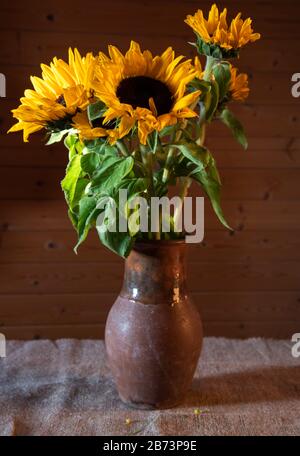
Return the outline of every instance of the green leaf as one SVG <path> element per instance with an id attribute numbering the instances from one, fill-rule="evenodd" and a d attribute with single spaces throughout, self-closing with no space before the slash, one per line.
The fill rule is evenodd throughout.
<path id="1" fill-rule="evenodd" d="M 65 146 L 69 149 L 69 162 L 75 155 L 80 154 L 81 154 L 83 149 L 83 145 L 80 141 L 77 135 L 71 134 L 70 134 L 65 138 L 64 142 Z"/>
<path id="2" fill-rule="evenodd" d="M 213 74 L 217 83 L 219 87 L 219 96 L 220 102 L 226 96 L 231 78 L 230 66 L 228 62 L 224 62 L 217 63 L 213 68 Z"/>
<path id="3" fill-rule="evenodd" d="M 221 186 L 218 172 L 216 166 L 215 160 L 211 157 L 208 167 L 205 169 L 197 170 L 189 176 L 196 180 L 202 187 L 208 196 L 210 200 L 215 213 L 222 224 L 226 227 L 231 230 L 231 228 L 228 224 L 224 216 L 221 206 Z"/>
<path id="4" fill-rule="evenodd" d="M 69 149 L 75 146 L 76 144 L 79 140 L 78 136 L 74 134 L 70 134 L 65 138 L 64 143 L 64 145 Z"/>
<path id="5" fill-rule="evenodd" d="M 190 82 L 192 83 L 189 83 L 189 86 L 196 90 L 201 90 L 201 96 L 205 94 L 211 90 L 211 86 L 209 82 L 196 78 L 195 79 Z"/>
<path id="6" fill-rule="evenodd" d="M 155 153 L 157 149 L 159 138 L 159 136 L 158 131 L 155 131 L 149 135 L 147 140 L 150 148 L 153 154 L 154 153 Z"/>
<path id="7" fill-rule="evenodd" d="M 206 121 L 209 122 L 211 121 L 217 109 L 219 102 L 219 87 L 217 82 L 215 81 L 211 81 L 211 88 L 210 92 L 208 92 L 204 99 L 205 115 Z"/>
<path id="8" fill-rule="evenodd" d="M 88 140 L 84 141 L 84 146 L 83 153 L 93 152 L 102 153 L 102 148 L 105 143 L 105 140 L 102 138 L 98 138 L 93 140 Z"/>
<path id="9" fill-rule="evenodd" d="M 177 128 L 177 125 L 168 125 L 170 126 L 166 126 L 163 130 L 162 129 L 159 133 L 160 138 L 163 138 L 167 136 L 171 136 L 176 133 L 175 132 Z"/>
<path id="10" fill-rule="evenodd" d="M 50 145 L 56 143 L 56 142 L 60 142 L 63 138 L 63 137 L 69 133 L 69 129 L 65 130 L 64 130 L 56 132 L 51 133 L 49 140 L 46 143 L 46 145 Z"/>
<path id="11" fill-rule="evenodd" d="M 68 215 L 70 220 L 71 220 L 73 226 L 77 231 L 78 223 L 78 214 L 73 211 L 70 209 L 68 209 Z"/>
<path id="12" fill-rule="evenodd" d="M 98 201 L 94 196 L 85 196 L 80 200 L 79 205 L 78 218 L 77 227 L 78 237 L 78 241 L 74 249 L 77 254 L 78 248 L 83 242 L 86 238 L 90 229 L 95 223 L 98 216 L 102 210 L 97 207 Z"/>
<path id="13" fill-rule="evenodd" d="M 168 192 L 168 185 L 175 185 L 176 183 L 176 175 L 175 175 L 172 180 L 172 175 L 167 185 L 167 183 L 166 183 L 162 181 L 162 180 L 164 169 L 162 168 L 160 169 L 154 173 L 154 183 L 155 195 L 159 197 L 167 196 Z"/>
<path id="14" fill-rule="evenodd" d="M 95 152 L 91 152 L 85 154 L 81 156 L 81 166 L 82 170 L 88 174 L 90 176 L 94 175 L 93 174 L 97 169 L 100 165 L 102 161 L 102 158 L 100 154 Z"/>
<path id="15" fill-rule="evenodd" d="M 127 258 L 129 254 L 133 247 L 135 241 L 134 237 L 132 237 L 126 232 L 111 232 L 108 230 L 104 231 L 104 232 L 97 229 L 99 237 L 103 245 L 115 253 L 119 255 L 124 258 Z M 118 216 L 116 222 L 118 224 Z"/>
<path id="16" fill-rule="evenodd" d="M 66 201 L 71 209 L 73 208 L 76 199 L 75 198 L 77 184 L 82 172 L 81 165 L 81 155 L 75 155 L 68 164 L 65 177 L 61 183 L 62 188 L 65 194 Z"/>
<path id="17" fill-rule="evenodd" d="M 106 109 L 104 102 L 98 101 L 95 103 L 91 103 L 93 104 L 88 105 L 87 112 L 90 123 L 91 122 L 94 120 L 95 120 L 104 116 Z"/>
<path id="18" fill-rule="evenodd" d="M 224 109 L 221 114 L 220 116 L 220 120 L 232 131 L 233 135 L 239 144 L 241 144 L 244 149 L 247 149 L 248 145 L 247 137 L 246 137 L 244 129 L 241 123 L 240 122 L 229 109 Z"/>
<path id="19" fill-rule="evenodd" d="M 203 54 L 207 56 L 211 56 L 218 59 L 224 59 L 237 58 L 239 55 L 239 49 L 232 49 L 228 50 L 221 47 L 215 44 L 211 43 L 211 44 L 207 43 L 196 33 L 197 38 L 197 42 L 195 44 L 193 43 L 189 43 L 196 46 L 199 53 L 199 54 Z"/>
<path id="20" fill-rule="evenodd" d="M 218 47 L 214 48 L 216 49 L 211 49 L 211 56 L 215 58 L 220 59 L 222 58 L 222 52 L 220 48 Z"/>
<path id="21" fill-rule="evenodd" d="M 201 169 L 207 166 L 209 158 L 209 154 L 207 149 L 204 147 L 199 145 L 194 142 L 190 141 L 186 141 L 178 144 L 174 144 L 173 146 L 180 150 L 182 154 L 198 167 L 200 169 Z"/>
<path id="22" fill-rule="evenodd" d="M 149 179 L 145 177 L 140 177 L 142 178 L 130 178 L 122 180 L 119 184 L 114 191 L 114 196 L 117 197 L 117 193 L 118 193 L 120 189 L 126 189 L 127 191 L 128 199 L 130 199 L 141 194 L 142 193 L 149 187 Z"/>
<path id="23" fill-rule="evenodd" d="M 70 209 L 74 210 L 78 205 L 81 198 L 84 193 L 86 187 L 89 183 L 89 181 L 87 178 L 83 177 L 79 177 L 76 184 L 75 191 L 72 203 L 72 208 Z"/>
<path id="24" fill-rule="evenodd" d="M 92 188 L 102 192 L 106 190 L 109 194 L 132 170 L 134 164 L 134 160 L 131 156 L 126 158 L 118 158 L 111 156 L 107 156 L 103 161 L 101 167 L 96 171 L 94 176 L 92 180 Z"/>
<path id="25" fill-rule="evenodd" d="M 99 138 L 94 140 L 86 141 L 85 142 L 83 150 L 83 154 L 88 154 L 86 153 L 92 152 L 96 153 L 102 156 L 109 155 L 117 157 L 119 157 L 118 150 L 116 146 L 113 146 L 107 143 L 106 140 L 102 139 L 103 138 Z"/>
<path id="26" fill-rule="evenodd" d="M 119 157 L 119 155 L 117 147 L 113 146 L 109 144 L 105 143 L 102 147 L 100 152 L 106 156 L 112 156 Z"/>

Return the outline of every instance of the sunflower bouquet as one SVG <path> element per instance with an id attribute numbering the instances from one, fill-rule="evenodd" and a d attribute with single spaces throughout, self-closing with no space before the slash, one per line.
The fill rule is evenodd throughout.
<path id="1" fill-rule="evenodd" d="M 55 57 L 49 66 L 41 64 L 42 77 L 31 77 L 33 89 L 26 90 L 20 106 L 11 112 L 18 121 L 9 131 L 13 132 L 22 130 L 25 143 L 32 133 L 45 129 L 48 136 L 48 145 L 63 140 L 69 152 L 69 161 L 62 184 L 71 220 L 78 234 L 77 248 L 85 239 L 90 229 L 96 225 L 99 215 L 105 213 L 104 222 L 105 226 L 125 221 L 126 230 L 98 229 L 101 242 L 121 256 L 127 257 L 137 239 L 177 239 L 184 235 L 175 229 L 175 214 L 170 217 L 170 232 L 162 232 L 163 213 L 156 229 L 141 230 L 130 225 L 129 218 L 138 208 L 138 204 L 127 204 L 143 196 L 149 204 L 146 210 L 150 219 L 150 198 L 167 196 L 170 188 L 176 184 L 181 200 L 185 197 L 192 182 L 197 182 L 208 196 L 219 220 L 228 228 L 220 203 L 221 182 L 214 158 L 205 145 L 205 127 L 213 121 L 221 121 L 230 128 L 238 142 L 246 148 L 247 142 L 243 127 L 228 108 L 232 101 L 244 102 L 249 93 L 247 74 L 239 73 L 229 60 L 237 57 L 243 46 L 260 38 L 259 34 L 253 32 L 250 18 L 243 21 L 240 12 L 228 26 L 226 8 L 220 14 L 217 6 L 213 5 L 206 20 L 201 9 L 184 20 L 195 32 L 196 40 L 193 44 L 198 54 L 207 57 L 204 67 L 197 54 L 193 60 L 176 55 L 171 46 L 160 55 L 155 56 L 148 50 L 142 51 L 139 44 L 132 41 L 129 50 L 123 55 L 116 46 L 109 46 L 107 55 L 101 51 L 96 57 L 91 52 L 82 57 L 77 49 L 69 51 L 68 62 Z M 127 200 L 121 205 L 118 196 L 120 190 L 126 190 Z M 112 201 L 118 206 L 118 212 L 109 211 Z"/>

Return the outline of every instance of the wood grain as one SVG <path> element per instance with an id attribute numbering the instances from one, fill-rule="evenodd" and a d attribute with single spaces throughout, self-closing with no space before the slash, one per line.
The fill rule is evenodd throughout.
<path id="1" fill-rule="evenodd" d="M 297 185 L 300 180 L 300 169 L 279 169 L 273 170 L 263 169 L 226 169 L 221 172 L 223 187 L 223 200 L 252 200 L 298 201 L 300 197 L 300 186 Z M 46 168 L 36 168 L 2 167 L 2 177 L 0 181 L 0 199 L 9 200 L 57 200 L 64 197 L 59 183 L 64 177 L 65 173 L 63 168 L 54 169 Z M 199 188 L 195 185 L 191 191 L 191 195 L 195 195 L 199 194 Z M 11 184 L 14 180 L 19 184 L 16 186 Z"/>
<path id="2" fill-rule="evenodd" d="M 267 230 L 257 231 L 240 230 L 233 233 L 221 229 L 219 230 L 207 230 L 202 244 L 193 244 L 189 246 L 189 261 L 194 263 L 209 262 L 221 262 L 226 264 L 229 260 L 242 263 L 246 262 L 269 261 L 300 261 L 300 237 L 295 237 L 293 231 L 271 231 Z M 73 249 L 76 242 L 76 233 L 71 229 L 67 231 L 43 231 L 39 232 L 23 231 L 5 231 L 0 234 L 1 249 L 0 254 L 0 264 L 35 263 L 67 263 L 74 262 L 83 264 L 87 262 L 119 262 L 118 257 L 102 246 L 95 231 L 91 232 L 86 241 L 79 250 L 78 255 L 74 253 Z"/>
<path id="3" fill-rule="evenodd" d="M 39 64 L 49 62 L 54 55 L 65 58 L 68 46 L 78 46 L 82 52 L 106 50 L 108 43 L 115 43 L 125 52 L 132 38 L 140 41 L 143 47 L 161 53 L 170 43 L 177 52 L 192 58 L 195 50 L 187 43 L 193 39 L 193 33 L 183 22 L 184 17 L 198 8 L 208 9 L 212 1 L 183 0 L 115 0 L 112 4 L 99 0 L 86 0 L 84 5 L 74 0 L 30 1 L 16 1 L 0 3 L 0 71 L 7 76 L 7 99 L 0 99 L 0 138 L 1 160 L 0 197 L 0 332 L 11 338 L 103 337 L 106 316 L 121 285 L 123 270 L 122 261 L 100 245 L 96 233 L 91 234 L 77 256 L 72 251 L 77 238 L 68 219 L 60 184 L 67 161 L 67 153 L 62 145 L 44 147 L 44 134 L 33 135 L 29 144 L 22 144 L 21 134 L 5 134 L 13 123 L 10 110 L 18 105 L 18 99 L 29 85 L 29 75 L 40 73 Z M 223 206 L 226 217 L 235 231 L 231 233 L 219 225 L 207 199 L 205 203 L 205 236 L 203 244 L 191 246 L 189 258 L 189 283 L 196 303 L 202 315 L 206 335 L 237 337 L 258 336 L 288 338 L 300 329 L 300 121 L 299 100 L 291 96 L 291 75 L 300 71 L 297 58 L 300 45 L 300 3 L 292 0 L 246 0 L 242 2 L 227 0 L 227 6 L 232 15 L 242 9 L 245 17 L 252 16 L 257 31 L 263 33 L 260 41 L 245 48 L 236 64 L 249 75 L 251 92 L 246 104 L 231 107 L 244 123 L 249 139 L 249 148 L 246 153 L 236 144 L 228 130 L 219 122 L 209 127 L 207 144 L 217 160 L 223 183 Z M 192 194 L 202 195 L 200 189 L 193 185 Z"/>
<path id="4" fill-rule="evenodd" d="M 223 137 L 212 135 L 207 138 L 206 144 L 213 153 L 220 169 L 227 168 L 234 169 L 238 168 L 255 169 L 261 170 L 266 168 L 271 169 L 295 169 L 300 168 L 300 137 L 295 137 L 288 138 L 282 137 L 267 137 L 261 138 L 251 137 L 249 147 L 246 152 L 241 148 L 231 136 L 227 137 L 225 142 Z M 67 162 L 67 155 L 66 150 L 63 145 L 59 144 L 45 147 L 43 143 L 43 137 L 38 135 L 32 137 L 31 144 L 22 144 L 19 137 L 16 135 L 19 144 L 9 143 L 5 146 L 6 154 L 2 154 L 1 163 L 2 167 L 18 167 L 35 169 L 44 167 L 48 169 L 55 168 L 65 169 Z M 5 138 L 13 138 L 13 136 L 6 135 Z"/>
<path id="5" fill-rule="evenodd" d="M 285 320 L 280 322 L 273 321 L 263 322 L 248 322 L 246 319 L 241 321 L 234 321 L 228 322 L 220 321 L 210 322 L 204 321 L 203 328 L 206 336 L 234 338 L 239 338 L 243 339 L 251 337 L 261 337 L 283 339 L 290 339 L 291 335 L 299 332 L 299 323 L 294 321 L 289 321 Z M 100 339 L 104 338 L 104 334 L 105 324 L 91 324 L 85 325 L 61 325 L 11 326 L 6 326 L 0 327 L 1 332 L 5 334 L 8 339 L 19 339 L 23 340 L 42 339 L 57 339 L 68 338 L 91 339 Z"/>
<path id="6" fill-rule="evenodd" d="M 14 326 L 17 317 L 21 326 L 34 325 L 79 324 L 88 324 L 92 321 L 100 325 L 105 319 L 115 298 L 117 293 L 101 293 L 69 294 L 65 295 L 57 294 L 46 294 L 42 296 L 34 294 L 27 294 L 22 296 L 13 294 L 0 296 L 1 300 L 6 302 L 6 309 L 1 317 L 0 326 Z M 213 322 L 220 321 L 247 320 L 253 322 L 259 321 L 268 322 L 272 314 L 272 321 L 280 322 L 285 319 L 287 314 L 297 322 L 300 323 L 298 308 L 300 297 L 300 293 L 294 292 L 214 292 L 193 292 L 192 297 L 205 321 Z"/>
<path id="7" fill-rule="evenodd" d="M 120 262 L 104 263 L 100 261 L 82 264 L 76 262 L 59 264 L 51 263 L 43 264 L 39 263 L 13 264 L 0 265 L 0 285 L 1 293 L 7 294 L 14 293 L 22 294 L 33 293 L 50 293 L 54 290 L 58 293 L 80 293 L 83 289 L 89 292 L 110 292 L 113 283 L 114 289 L 120 290 L 123 276 L 123 264 Z M 188 276 L 188 284 L 191 291 L 198 291 L 202 284 L 207 291 L 272 291 L 297 291 L 299 286 L 299 278 L 300 262 L 295 261 L 243 263 L 229 261 L 225 265 L 220 262 L 213 263 L 209 262 L 196 264 L 191 263 Z"/>
<path id="8" fill-rule="evenodd" d="M 298 138 L 299 134 L 300 124 L 299 109 L 298 105 L 291 96 L 292 104 L 287 99 L 287 104 L 282 105 L 276 109 L 271 105 L 259 104 L 261 105 L 246 103 L 242 105 L 234 106 L 232 109 L 246 127 L 247 132 L 250 137 L 253 135 L 256 137 L 281 137 L 286 135 Z M 219 135 L 226 138 L 231 135 L 227 128 L 221 122 L 217 121 L 208 129 L 208 135 Z M 17 100 L 5 99 L 1 101 L 2 108 L 7 112 L 19 105 Z M 13 124 L 11 117 L 0 117 L 1 127 L 1 132 L 4 134 Z M 15 137 L 22 138 L 21 134 L 9 135 Z"/>
<path id="9" fill-rule="evenodd" d="M 232 227 L 237 231 L 246 230 L 271 230 L 275 231 L 288 230 L 293 231 L 293 236 L 297 236 L 300 229 L 300 202 L 296 201 L 274 202 L 269 200 L 263 201 L 225 201 L 223 205 L 223 209 Z M 71 225 L 66 212 L 66 203 L 61 200 L 57 201 L 53 200 L 46 203 L 39 201 L 0 201 L 0 225 L 3 231 L 29 231 L 33 232 L 47 230 L 68 230 L 72 229 Z M 225 230 L 217 220 L 207 199 L 205 202 L 205 226 L 206 230 L 212 229 Z"/>

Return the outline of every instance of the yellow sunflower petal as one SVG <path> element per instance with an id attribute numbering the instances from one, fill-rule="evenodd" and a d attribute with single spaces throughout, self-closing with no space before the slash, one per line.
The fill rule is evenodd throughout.
<path id="1" fill-rule="evenodd" d="M 128 115 L 129 116 L 123 116 L 119 125 L 119 137 L 121 138 L 125 136 L 130 132 L 133 127 L 135 123 L 135 119 L 132 117 Z"/>
<path id="2" fill-rule="evenodd" d="M 61 59 L 54 57 L 53 61 L 48 65 L 41 64 L 42 78 L 35 76 L 30 77 L 34 90 L 27 89 L 24 94 L 25 96 L 20 99 L 21 103 L 17 109 L 13 110 L 13 116 L 21 123 L 14 129 L 23 129 L 24 133 L 24 140 L 27 141 L 30 134 L 44 127 L 48 128 L 53 125 L 56 121 L 66 119 L 66 123 L 62 122 L 59 123 L 59 128 L 64 128 L 64 125 L 68 126 L 69 118 L 76 113 L 78 109 L 85 109 L 92 94 L 91 87 L 94 76 L 95 64 L 96 60 L 90 52 L 82 58 L 77 48 L 73 51 L 69 48 L 69 63 L 65 62 Z"/>
<path id="3" fill-rule="evenodd" d="M 187 108 L 196 101 L 200 93 L 199 91 L 189 94 L 187 92 L 187 85 L 196 76 L 197 71 L 190 61 L 181 56 L 175 56 L 174 50 L 169 46 L 161 55 L 155 56 L 149 51 L 142 51 L 138 43 L 132 41 L 129 49 L 122 59 L 121 54 L 116 48 L 109 48 L 110 59 L 103 55 L 99 58 L 98 66 L 96 72 L 96 78 L 93 85 L 96 97 L 105 103 L 107 109 L 104 115 L 104 125 L 119 118 L 119 137 L 129 133 L 133 126 L 137 121 L 138 136 L 142 144 L 146 144 L 148 135 L 155 130 L 159 131 L 167 124 L 173 124 L 182 119 L 197 115 Z M 118 88 L 124 79 L 127 83 L 122 85 L 122 99 L 119 99 L 119 93 Z M 149 98 L 145 101 L 145 90 L 148 94 L 148 89 L 144 88 L 144 84 L 149 83 Z M 140 94 L 140 105 L 138 89 L 141 83 L 143 88 Z M 161 86 L 156 83 L 151 85 L 151 80 L 160 81 Z M 128 100 L 126 100 L 126 94 L 123 90 L 128 90 Z M 141 76 L 145 77 L 144 81 L 136 78 Z M 158 94 L 156 90 L 162 90 L 162 95 Z M 129 89 L 132 82 L 133 87 Z M 153 96 L 150 94 L 153 89 Z M 168 112 L 163 112 L 164 108 Z"/>
<path id="4" fill-rule="evenodd" d="M 213 43 L 227 50 L 232 49 L 238 49 L 250 42 L 256 41 L 260 38 L 260 34 L 254 33 L 251 26 L 251 17 L 243 21 L 241 18 L 241 13 L 238 13 L 231 23 L 229 29 L 227 22 L 227 10 L 226 8 L 220 13 L 215 3 L 209 12 L 208 19 L 205 19 L 202 10 L 198 10 L 194 15 L 188 15 L 185 21 L 200 37 L 203 40 L 207 43 Z"/>
<path id="5" fill-rule="evenodd" d="M 199 90 L 186 95 L 177 101 L 173 107 L 173 111 L 178 111 L 183 109 L 189 106 L 195 102 L 199 96 L 201 92 Z"/>

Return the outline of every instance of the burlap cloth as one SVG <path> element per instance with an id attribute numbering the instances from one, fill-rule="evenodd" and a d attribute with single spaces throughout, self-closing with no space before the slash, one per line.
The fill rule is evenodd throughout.
<path id="1" fill-rule="evenodd" d="M 103 341 L 85 340 L 31 341 L 27 342 L 13 341 L 7 343 L 7 359 L 0 359 L 0 435 L 146 435 L 150 436 L 179 435 L 300 435 L 300 358 L 296 359 L 291 356 L 291 342 L 257 339 L 243 341 L 218 338 L 206 338 L 193 386 L 184 404 L 176 409 L 161 411 L 139 411 L 126 407 L 119 400 L 107 365 Z"/>

